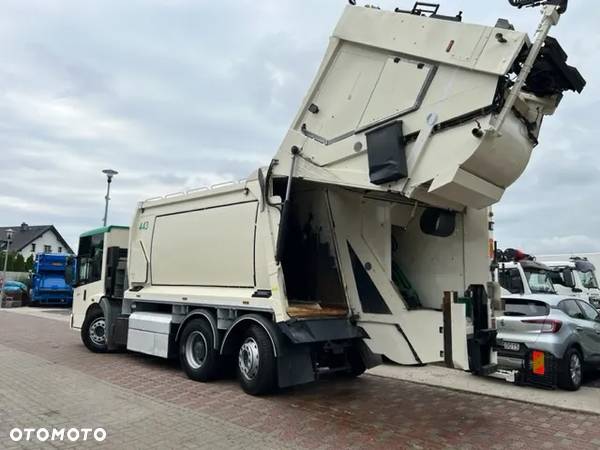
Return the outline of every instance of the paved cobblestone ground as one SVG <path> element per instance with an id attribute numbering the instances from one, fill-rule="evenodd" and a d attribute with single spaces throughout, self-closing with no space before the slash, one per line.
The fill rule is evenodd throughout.
<path id="1" fill-rule="evenodd" d="M 83 347 L 77 334 L 67 329 L 66 323 L 36 317 L 0 312 L 0 448 L 9 447 L 8 431 L 13 427 L 104 426 L 109 436 L 103 445 L 112 448 L 283 448 L 287 447 L 325 449 L 354 448 L 455 448 L 466 449 L 557 448 L 600 449 L 600 416 L 568 412 L 512 401 L 459 392 L 370 376 L 352 380 L 332 379 L 262 398 L 246 396 L 232 379 L 205 384 L 186 379 L 174 362 L 132 354 L 93 355 Z"/>

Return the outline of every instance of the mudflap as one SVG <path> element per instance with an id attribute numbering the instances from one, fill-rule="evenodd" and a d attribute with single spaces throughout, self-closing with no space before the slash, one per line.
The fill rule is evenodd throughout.
<path id="1" fill-rule="evenodd" d="M 382 355 L 377 354 L 373 353 L 362 339 L 357 340 L 355 344 L 358 352 L 362 360 L 365 365 L 366 369 L 370 369 L 377 366 L 382 364 L 383 360 Z"/>
<path id="2" fill-rule="evenodd" d="M 304 384 L 312 382 L 316 379 L 313 367 L 310 348 L 308 345 L 292 345 L 286 344 L 281 354 L 277 357 L 278 385 L 280 388 L 284 388 L 296 385 Z"/>
<path id="3" fill-rule="evenodd" d="M 324 348 L 329 347 L 338 349 L 355 346 L 368 369 L 381 362 L 372 354 L 362 341 L 366 334 L 360 328 L 353 325 L 346 319 L 303 319 L 277 323 L 280 334 L 280 352 L 277 358 L 278 384 L 280 388 L 309 383 L 317 379 L 317 354 Z"/>
<path id="4" fill-rule="evenodd" d="M 102 309 L 106 323 L 106 338 L 107 346 L 109 351 L 121 350 L 126 346 L 127 340 L 127 334 L 128 320 L 123 318 L 121 315 L 122 307 L 122 299 L 114 299 L 107 297 L 103 297 L 99 303 Z"/>

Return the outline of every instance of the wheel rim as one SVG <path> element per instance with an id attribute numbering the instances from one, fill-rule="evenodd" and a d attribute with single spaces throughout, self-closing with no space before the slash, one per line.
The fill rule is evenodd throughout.
<path id="1" fill-rule="evenodd" d="M 575 353 L 571 355 L 570 362 L 570 373 L 571 379 L 574 385 L 579 385 L 581 381 L 582 375 L 582 371 L 581 362 L 578 354 Z"/>
<path id="2" fill-rule="evenodd" d="M 197 369 L 201 367 L 205 363 L 208 352 L 208 344 L 206 339 L 202 333 L 198 331 L 193 331 L 187 338 L 185 346 L 185 353 L 187 362 L 192 368 Z"/>
<path id="3" fill-rule="evenodd" d="M 92 342 L 97 345 L 101 346 L 105 345 L 106 341 L 105 330 L 105 319 L 102 317 L 96 319 L 90 324 L 89 331 L 89 336 Z"/>
<path id="4" fill-rule="evenodd" d="M 251 380 L 255 378 L 259 369 L 259 352 L 258 345 L 254 338 L 248 337 L 240 347 L 238 359 L 238 365 L 241 373 L 246 379 Z"/>

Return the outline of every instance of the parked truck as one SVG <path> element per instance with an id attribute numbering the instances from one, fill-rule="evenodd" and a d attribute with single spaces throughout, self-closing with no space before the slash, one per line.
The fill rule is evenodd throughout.
<path id="1" fill-rule="evenodd" d="M 553 281 L 558 293 L 576 297 L 591 303 L 595 308 L 600 309 L 600 290 L 595 273 L 595 266 L 586 256 L 564 255 L 543 255 L 539 257 L 544 263 L 553 269 Z"/>
<path id="2" fill-rule="evenodd" d="M 553 281 L 555 273 L 551 267 L 540 262 L 534 257 L 519 250 L 513 249 L 507 249 L 504 251 L 496 251 L 496 263 L 497 267 L 496 274 L 497 279 L 502 289 L 502 295 L 517 294 L 557 294 Z"/>
<path id="3" fill-rule="evenodd" d="M 488 207 L 500 200 L 505 189 L 521 176 L 537 143 L 543 117 L 554 112 L 566 90 L 581 91 L 585 83 L 575 68 L 566 65 L 566 55 L 556 40 L 546 36 L 566 8 L 566 2 L 544 2 L 542 21 L 533 42 L 503 19 L 491 27 L 464 23 L 461 16 L 443 16 L 432 4 L 418 3 L 410 10 L 385 11 L 374 7 L 347 6 L 335 29 L 317 75 L 272 162 L 241 181 L 139 202 L 131 228 L 109 227 L 83 234 L 80 240 L 71 327 L 81 330 L 82 340 L 91 351 L 103 352 L 122 348 L 164 358 L 179 357 L 183 369 L 191 379 L 206 381 L 219 377 L 228 360 L 234 362 L 241 387 L 251 395 L 312 381 L 325 373 L 340 372 L 355 376 L 381 361 L 382 355 L 397 363 L 415 365 L 439 361 L 480 375 L 496 369 L 494 308 L 500 303 L 499 286 L 491 281 L 490 222 Z"/>
<path id="4" fill-rule="evenodd" d="M 67 268 L 67 262 L 70 256 L 66 254 L 44 253 L 38 253 L 35 259 L 31 282 L 30 300 L 33 305 L 60 305 L 71 306 L 73 295 L 73 288 L 66 281 L 66 270 L 72 270 L 72 267 Z"/>

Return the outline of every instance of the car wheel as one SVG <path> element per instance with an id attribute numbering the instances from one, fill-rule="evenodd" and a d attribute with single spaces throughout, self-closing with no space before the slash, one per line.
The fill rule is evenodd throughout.
<path id="1" fill-rule="evenodd" d="M 238 352 L 237 371 L 237 375 L 242 389 L 247 393 L 253 395 L 258 395 L 265 394 L 273 390 L 275 386 L 276 377 L 275 372 L 275 359 L 273 345 L 270 338 L 265 330 L 258 326 L 253 325 L 243 334 Z"/>
<path id="2" fill-rule="evenodd" d="M 90 351 L 97 353 L 102 353 L 107 352 L 108 349 L 106 339 L 106 323 L 102 309 L 96 309 L 88 314 L 87 315 L 81 329 L 81 337 L 84 344 Z"/>
<path id="3" fill-rule="evenodd" d="M 214 338 L 212 329 L 208 321 L 203 319 L 194 319 L 187 323 L 184 328 L 179 343 L 179 357 L 181 365 L 189 378 L 198 381 L 208 381 L 217 377 L 219 370 L 219 356 L 217 351 L 214 347 Z"/>
<path id="4" fill-rule="evenodd" d="M 574 348 L 569 348 L 559 363 L 559 387 L 567 390 L 574 391 L 579 389 L 581 385 L 583 377 L 583 360 L 578 350 Z"/>

